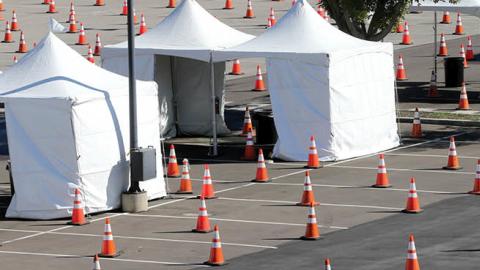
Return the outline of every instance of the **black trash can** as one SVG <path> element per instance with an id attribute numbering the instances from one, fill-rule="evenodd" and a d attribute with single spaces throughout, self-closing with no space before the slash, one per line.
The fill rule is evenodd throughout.
<path id="1" fill-rule="evenodd" d="M 254 125 L 256 130 L 256 144 L 275 144 L 277 140 L 278 136 L 276 130 L 272 111 L 255 111 L 252 116 L 254 121 Z"/>
<path id="2" fill-rule="evenodd" d="M 463 63 L 464 59 L 461 57 L 448 57 L 444 59 L 445 79 L 445 86 L 448 87 L 460 87 L 464 81 L 464 67 Z"/>

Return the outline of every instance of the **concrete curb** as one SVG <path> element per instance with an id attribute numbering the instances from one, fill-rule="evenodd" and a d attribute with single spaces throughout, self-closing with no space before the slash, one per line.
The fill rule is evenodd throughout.
<path id="1" fill-rule="evenodd" d="M 442 125 L 460 126 L 475 127 L 480 127 L 480 121 L 465 120 L 445 119 L 444 119 L 443 119 L 421 118 L 421 123 L 425 124 Z M 397 117 L 397 120 L 401 123 L 411 123 L 413 122 L 413 118 L 411 117 Z"/>

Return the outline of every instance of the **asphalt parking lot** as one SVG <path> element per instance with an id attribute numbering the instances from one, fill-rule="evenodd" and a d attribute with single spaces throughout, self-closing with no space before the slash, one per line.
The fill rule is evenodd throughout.
<path id="1" fill-rule="evenodd" d="M 211 222 L 219 225 L 226 260 L 231 263 L 226 268 L 239 269 L 236 264 L 252 263 L 248 256 L 258 259 L 259 254 L 268 254 L 260 260 L 268 260 L 268 255 L 275 259 L 282 253 L 294 263 L 300 259 L 293 252 L 290 257 L 284 253 L 293 246 L 297 249 L 323 250 L 316 256 L 345 259 L 345 254 L 338 247 L 329 252 L 330 237 L 339 237 L 345 240 L 344 233 L 350 235 L 366 222 L 370 229 L 364 234 L 389 231 L 388 237 L 375 248 L 382 251 L 400 250 L 397 261 L 390 258 L 394 264 L 402 265 L 408 236 L 401 232 L 410 229 L 414 233 L 417 225 L 409 214 L 399 213 L 405 207 L 409 178 L 415 176 L 421 205 L 425 210 L 418 219 L 428 223 L 430 219 L 421 218 L 436 210 L 436 204 L 456 198 L 464 201 L 465 193 L 472 188 L 476 161 L 476 153 L 480 147 L 477 141 L 479 131 L 472 128 L 456 128 L 424 125 L 427 137 L 423 139 L 413 139 L 405 137 L 402 146 L 385 152 L 390 181 L 394 187 L 387 189 L 369 188 L 375 181 L 378 158 L 374 155 L 325 164 L 324 168 L 310 171 L 316 198 L 321 204 L 316 209 L 322 239 L 313 243 L 296 240 L 304 233 L 307 212 L 307 208 L 295 206 L 302 193 L 305 168 L 302 163 L 275 162 L 267 165 L 273 182 L 264 184 L 250 183 L 255 174 L 256 162 L 236 162 L 234 156 L 220 157 L 215 160 L 192 159 L 191 173 L 195 195 L 201 189 L 202 163 L 211 163 L 211 172 L 219 199 L 207 200 Z M 0 257 L 3 263 L 2 269 L 34 268 L 41 269 L 64 268 L 83 269 L 91 267 L 91 255 L 100 251 L 104 217 L 111 217 L 114 238 L 122 255 L 116 258 L 100 260 L 104 269 L 161 269 L 165 268 L 188 269 L 199 267 L 208 257 L 212 234 L 199 234 L 190 232 L 195 225 L 199 201 L 191 196 L 172 195 L 168 199 L 152 201 L 148 212 L 136 214 L 118 213 L 114 212 L 91 216 L 89 225 L 78 227 L 67 226 L 65 220 L 41 221 L 1 220 L 0 225 Z M 446 164 L 449 135 L 457 135 L 457 149 L 463 169 L 458 171 L 445 171 L 440 168 Z M 365 252 L 358 247 L 363 239 L 362 235 L 348 238 L 357 249 L 347 257 L 358 256 L 359 260 L 355 265 L 360 269 L 367 269 L 375 261 L 372 256 L 362 257 Z M 390 218 L 403 225 L 400 231 L 397 224 L 390 229 L 384 223 Z M 169 179 L 169 188 L 173 191 L 178 188 L 178 179 Z M 177 146 L 177 157 L 181 159 L 189 155 Z M 381 247 L 390 241 L 402 244 L 397 246 L 391 244 Z M 410 127 L 402 124 L 405 131 Z M 421 244 L 417 250 L 422 254 Z M 458 263 L 465 263 L 458 257 Z"/>

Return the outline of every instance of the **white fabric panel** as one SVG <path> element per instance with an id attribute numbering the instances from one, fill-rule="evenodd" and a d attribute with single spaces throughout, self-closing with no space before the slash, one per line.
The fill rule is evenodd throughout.
<path id="1" fill-rule="evenodd" d="M 135 60 L 135 76 L 137 80 L 152 81 L 154 78 L 154 55 L 136 55 Z M 108 58 L 102 58 L 102 68 L 123 76 L 128 76 L 128 60 L 127 53 L 125 50 L 123 56 Z"/>
<path id="2" fill-rule="evenodd" d="M 323 160 L 331 158 L 333 154 L 331 147 L 330 112 L 329 102 L 330 96 L 328 89 L 328 59 L 321 65 L 315 65 L 298 62 L 294 60 L 267 58 L 268 84 L 273 110 L 275 124 L 278 135 L 278 140 L 273 150 L 274 157 L 285 160 L 298 161 L 303 161 L 308 159 L 308 148 L 310 144 L 309 138 L 312 134 L 316 137 L 317 147 L 320 156 Z"/>
<path id="3" fill-rule="evenodd" d="M 71 122 L 71 101 L 67 99 L 57 99 L 39 100 L 23 99 L 21 100 L 12 100 L 5 104 L 5 111 L 12 172 L 16 192 L 6 213 L 6 217 L 36 218 L 41 219 L 45 218 L 44 213 L 48 213 L 48 217 L 53 218 L 68 216 L 73 201 L 68 192 L 73 187 L 83 188 L 78 175 L 75 144 Z"/>
<path id="4" fill-rule="evenodd" d="M 437 3 L 431 0 L 420 0 L 419 3 L 414 3 L 410 8 L 411 11 L 442 11 L 459 12 L 469 14 L 480 17 L 480 0 L 462 0 L 454 4 L 447 1 L 440 1 Z"/>
<path id="5" fill-rule="evenodd" d="M 389 52 L 365 52 L 353 57 L 351 56 L 346 57 L 340 52 L 330 55 L 330 87 L 331 97 L 330 101 L 332 128 L 332 147 L 336 160 L 344 159 L 390 149 L 399 145 L 397 130 L 395 103 L 393 49 Z"/>
<path id="6" fill-rule="evenodd" d="M 176 108 L 176 112 L 178 132 L 185 135 L 211 135 L 213 127 L 211 121 L 212 109 L 210 83 L 210 64 L 200 61 L 191 59 L 175 57 L 173 66 L 174 82 L 174 101 Z M 230 132 L 226 126 L 223 115 L 224 99 L 223 101 L 224 91 L 224 83 L 225 63 L 214 63 L 215 75 L 215 95 L 219 100 L 221 108 L 220 113 L 216 118 L 217 124 L 217 135 L 224 135 Z"/>
<path id="7" fill-rule="evenodd" d="M 160 110 L 160 120 L 161 125 L 162 137 L 170 138 L 171 137 L 175 137 L 177 133 L 175 124 L 176 120 L 176 114 L 173 101 L 172 78 L 171 65 L 170 56 L 155 55 L 154 76 L 153 80 L 157 82 L 159 91 L 158 98 L 158 102 Z"/>

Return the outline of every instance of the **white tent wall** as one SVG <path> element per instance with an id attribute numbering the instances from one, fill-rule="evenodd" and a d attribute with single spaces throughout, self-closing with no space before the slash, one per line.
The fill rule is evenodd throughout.
<path id="1" fill-rule="evenodd" d="M 276 158 L 295 161 L 302 160 L 306 160 L 308 156 L 305 151 L 309 145 L 309 137 L 315 133 L 317 143 L 317 147 L 320 157 L 332 157 L 333 153 L 331 147 L 330 105 L 327 100 L 330 100 L 328 70 L 328 58 L 324 57 L 321 64 L 314 64 L 279 58 L 267 58 L 266 60 L 269 77 L 267 77 L 275 124 L 278 136 L 278 140 L 275 145 L 273 153 Z"/>
<path id="2" fill-rule="evenodd" d="M 351 52 L 340 51 L 330 54 L 330 63 L 329 70 L 330 84 L 329 88 L 330 94 L 331 128 L 333 159 L 338 160 L 369 154 L 399 146 L 399 140 L 396 122 L 393 47 L 392 43 L 379 43 L 377 50 L 357 50 L 353 56 Z"/>
<path id="3" fill-rule="evenodd" d="M 7 134 L 9 141 L 10 159 L 12 163 L 11 171 L 14 179 L 15 193 L 6 214 L 7 217 L 13 217 L 44 218 L 44 214 L 55 212 L 52 218 L 68 216 L 69 211 L 72 207 L 73 197 L 69 197 L 69 190 L 80 185 L 81 180 L 78 175 L 77 158 L 71 118 L 71 107 L 72 101 L 67 99 L 48 99 L 42 100 L 22 99 L 20 100 L 13 100 L 5 104 L 5 114 L 7 126 Z M 32 125 L 31 122 L 42 123 L 41 125 Z"/>

